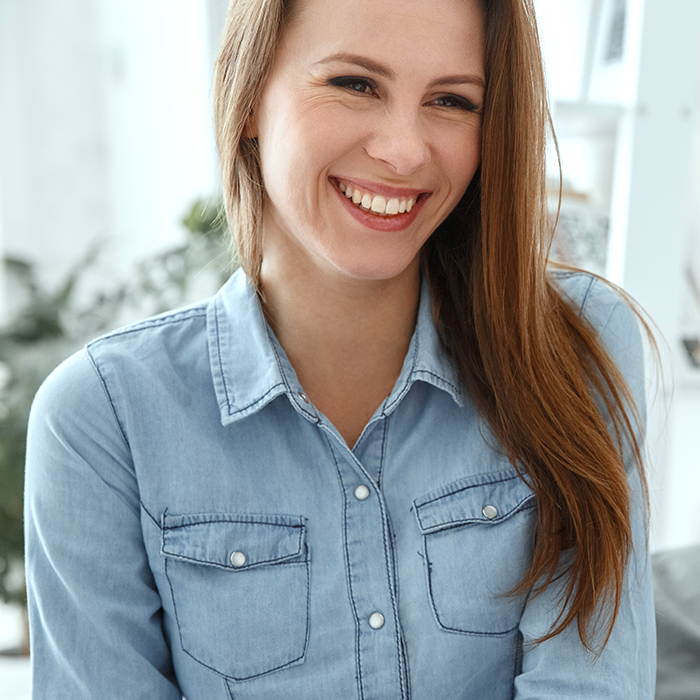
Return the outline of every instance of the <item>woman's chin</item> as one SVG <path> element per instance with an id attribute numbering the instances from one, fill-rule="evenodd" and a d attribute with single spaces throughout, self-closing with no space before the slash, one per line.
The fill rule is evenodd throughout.
<path id="1" fill-rule="evenodd" d="M 331 260 L 333 273 L 349 279 L 360 281 L 375 282 L 405 279 L 418 271 L 418 256 L 400 260 L 393 259 L 389 260 L 383 260 L 378 256 L 361 256 L 356 259 Z"/>

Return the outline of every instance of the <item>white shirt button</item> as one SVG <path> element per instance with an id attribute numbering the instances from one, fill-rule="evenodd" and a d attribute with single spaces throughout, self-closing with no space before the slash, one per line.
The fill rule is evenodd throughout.
<path id="1" fill-rule="evenodd" d="M 298 394 L 304 403 L 309 404 L 309 400 L 305 393 L 301 391 L 299 391 Z"/>
<path id="2" fill-rule="evenodd" d="M 359 485 L 354 489 L 354 494 L 357 500 L 362 501 L 366 500 L 370 496 L 370 491 L 368 487 L 364 485 Z"/>
<path id="3" fill-rule="evenodd" d="M 375 612 L 369 618 L 369 626 L 376 630 L 384 626 L 385 622 L 385 618 L 381 613 Z"/>
<path id="4" fill-rule="evenodd" d="M 482 511 L 483 515 L 488 519 L 493 520 L 498 516 L 498 512 L 497 508 L 492 505 L 486 505 Z"/>
<path id="5" fill-rule="evenodd" d="M 246 557 L 244 553 L 239 551 L 236 551 L 231 554 L 230 560 L 233 567 L 238 568 L 243 567 L 246 562 Z"/>

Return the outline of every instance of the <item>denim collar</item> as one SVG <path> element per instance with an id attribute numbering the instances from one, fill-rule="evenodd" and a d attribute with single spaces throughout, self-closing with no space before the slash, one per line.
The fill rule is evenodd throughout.
<path id="1" fill-rule="evenodd" d="M 306 402 L 301 385 L 284 351 L 266 322 L 258 299 L 244 272 L 238 269 L 207 306 L 207 333 L 212 376 L 223 425 L 228 425 L 258 411 L 279 395 L 287 394 L 295 407 L 309 419 L 319 421 L 320 417 L 312 406 Z M 386 416 L 393 411 L 414 382 L 420 380 L 449 393 L 458 405 L 464 405 L 464 398 L 453 365 L 442 349 L 433 323 L 429 285 L 423 280 L 416 327 L 399 377 L 391 393 L 377 411 Z"/>

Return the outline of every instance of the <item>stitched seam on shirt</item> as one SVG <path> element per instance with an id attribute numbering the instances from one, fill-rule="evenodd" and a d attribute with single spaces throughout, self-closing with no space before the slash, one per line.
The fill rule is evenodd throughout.
<path id="1" fill-rule="evenodd" d="M 519 628 L 519 623 L 510 629 L 503 632 L 480 632 L 449 627 L 443 624 L 438 618 L 438 623 L 441 628 L 445 630 L 462 634 L 478 636 L 497 637 L 502 637 L 511 634 Z M 432 594 L 432 587 L 431 589 L 431 596 Z"/>
<path id="2" fill-rule="evenodd" d="M 504 632 L 479 632 L 467 630 L 462 630 L 446 626 L 439 621 L 441 628 L 445 630 L 462 634 L 478 636 L 497 637 L 501 637 L 506 636 L 512 633 L 519 628 L 519 623 L 512 628 Z"/>
<path id="3" fill-rule="evenodd" d="M 491 520 L 475 518 L 469 518 L 445 521 L 433 526 L 426 526 L 429 531 L 424 534 L 433 534 L 445 530 L 453 529 L 462 525 L 470 523 L 484 524 L 488 525 L 497 524 L 506 520 L 517 512 L 528 510 L 532 509 L 536 507 L 536 502 L 526 508 L 521 508 L 522 504 L 534 496 L 530 495 L 523 499 L 503 516 L 499 518 Z M 421 527 L 423 525 L 421 520 Z"/>
<path id="4" fill-rule="evenodd" d="M 193 318 L 206 317 L 206 307 L 197 307 L 194 309 L 181 312 L 175 312 L 173 316 L 168 316 L 161 319 L 152 319 L 140 322 L 132 326 L 128 326 L 124 328 L 115 330 L 88 343 L 89 346 L 102 343 L 104 341 L 150 329 L 183 322 Z"/>
<path id="5" fill-rule="evenodd" d="M 357 673 L 358 692 L 361 700 L 365 699 L 364 698 L 362 676 L 362 670 L 360 648 L 360 633 L 359 618 L 354 598 L 350 572 L 350 564 L 347 543 L 348 539 L 347 528 L 347 497 L 345 484 L 343 480 L 341 471 L 330 441 L 329 437 L 324 430 L 323 435 L 328 445 L 329 450 L 331 454 L 341 486 L 341 491 L 343 507 L 342 511 L 343 525 L 343 536 L 344 540 L 343 544 L 346 569 L 346 581 L 348 588 L 350 603 L 352 607 L 355 620 L 356 633 L 355 638 L 355 653 Z"/>
<path id="6" fill-rule="evenodd" d="M 612 306 L 612 308 L 604 323 L 599 327 L 598 332 L 598 336 L 602 337 L 618 307 L 618 305 Z"/>
<path id="7" fill-rule="evenodd" d="M 232 402 L 230 398 L 223 366 L 223 362 L 221 350 L 221 342 L 220 340 L 221 336 L 219 318 L 219 304 L 215 302 L 214 311 L 215 334 L 217 339 L 217 355 L 221 379 L 230 416 L 232 412 Z"/>
<path id="8" fill-rule="evenodd" d="M 483 483 L 469 485 L 443 495 L 434 498 L 417 505 L 418 510 L 419 509 L 428 504 L 470 489 L 493 484 L 503 483 L 519 478 L 518 475 L 492 481 L 488 481 Z"/>
<path id="9" fill-rule="evenodd" d="M 160 530 L 160 524 L 156 518 L 152 515 L 143 502 L 144 501 L 140 501 L 140 505 L 143 510 L 150 519 L 152 520 L 154 525 Z"/>
<path id="10" fill-rule="evenodd" d="M 580 305 L 579 318 L 583 317 L 585 312 L 585 308 L 591 295 L 596 279 L 595 277 L 591 277 L 587 288 L 583 298 Z"/>
<path id="11" fill-rule="evenodd" d="M 169 561 L 166 557 L 164 560 L 164 574 L 171 592 L 171 598 L 173 605 L 173 609 L 175 617 L 181 649 L 187 653 L 184 648 L 184 644 L 182 638 L 182 628 L 179 619 L 178 610 L 171 579 L 168 573 L 168 565 Z"/>
<path id="12" fill-rule="evenodd" d="M 248 680 L 260 677 L 295 664 L 304 658 L 307 648 L 309 633 L 309 587 L 310 583 L 309 578 L 309 564 L 308 560 L 305 562 L 307 567 L 307 616 L 306 620 L 307 630 L 304 648 L 300 656 L 284 664 L 268 670 L 243 678 L 237 678 L 234 676 L 229 676 L 198 659 L 184 647 L 175 597 L 170 577 L 167 572 L 169 560 L 166 557 L 164 565 L 164 572 L 170 588 L 176 622 L 178 629 L 178 634 L 182 651 L 197 663 L 224 678 L 229 678 L 238 681 Z"/>
<path id="13" fill-rule="evenodd" d="M 423 540 L 428 581 L 430 603 L 436 620 L 440 628 L 446 630 L 462 634 L 466 634 L 478 636 L 501 637 L 509 634 L 519 627 L 519 623 L 509 630 L 502 632 L 480 632 L 468 630 L 464 630 L 447 626 L 441 620 L 435 604 L 432 583 L 432 565 L 428 554 L 427 541 L 427 536 L 423 535 Z"/>
<path id="14" fill-rule="evenodd" d="M 243 407 L 239 407 L 234 408 L 223 367 L 223 361 L 221 352 L 220 343 L 217 343 L 217 354 L 219 369 L 222 381 L 225 396 L 228 407 L 229 416 L 246 411 L 265 401 L 268 395 L 276 390 L 280 383 L 274 384 L 265 394 Z M 220 336 L 219 308 L 217 303 L 215 307 L 214 320 L 217 340 Z"/>
<path id="15" fill-rule="evenodd" d="M 282 368 L 282 364 L 274 344 L 271 340 L 271 345 L 279 373 L 282 379 L 282 383 L 290 397 L 293 392 L 285 374 Z M 320 418 L 316 415 L 295 402 L 298 409 L 304 414 L 315 421 L 318 425 Z M 275 387 L 280 385 L 276 384 Z"/>
<path id="16" fill-rule="evenodd" d="M 231 685 L 226 677 L 222 677 L 221 679 L 225 687 L 226 692 L 229 696 L 230 700 L 235 700 L 235 698 L 233 692 L 231 688 Z"/>
<path id="17" fill-rule="evenodd" d="M 106 385 L 106 383 L 97 365 L 95 360 L 91 354 L 89 346 L 86 346 L 85 351 L 92 367 L 95 372 L 104 392 L 105 396 L 110 407 L 111 412 L 119 432 L 122 437 L 127 448 L 130 452 L 130 445 L 117 414 L 112 398 Z"/>
<path id="18" fill-rule="evenodd" d="M 261 524 L 276 527 L 300 529 L 303 533 L 304 527 L 303 523 L 291 525 L 281 523 L 277 523 L 260 520 L 246 520 L 219 518 L 214 518 L 212 519 L 202 520 L 195 522 L 178 525 L 163 525 L 163 530 L 172 530 L 199 525 L 203 525 L 215 523 L 232 523 L 250 525 L 257 525 Z"/>
<path id="19" fill-rule="evenodd" d="M 250 525 L 255 525 L 262 524 L 268 526 L 291 528 L 299 529 L 297 548 L 295 552 L 286 555 L 282 557 L 257 561 L 247 566 L 241 567 L 235 567 L 207 560 L 197 559 L 181 554 L 176 554 L 165 549 L 165 542 L 163 539 L 162 548 L 163 554 L 175 559 L 209 565 L 226 570 L 239 571 L 243 571 L 274 562 L 281 564 L 286 563 L 291 559 L 298 557 L 301 552 L 304 533 L 305 529 L 303 525 L 285 525 L 274 523 L 268 523 L 260 521 L 252 522 L 248 521 L 216 519 L 168 527 L 163 524 L 163 532 L 198 525 L 216 523 L 232 523 Z"/>
<path id="20" fill-rule="evenodd" d="M 511 693 L 514 694 L 515 682 L 516 677 L 518 674 L 519 659 L 521 659 L 522 647 L 522 633 L 519 632 L 513 649 L 513 675 L 511 689 Z"/>
<path id="21" fill-rule="evenodd" d="M 283 386 L 283 383 L 277 383 L 270 388 L 263 396 L 255 400 L 251 403 L 243 407 L 239 408 L 235 408 L 235 410 L 231 407 L 229 411 L 229 415 L 232 415 L 246 411 L 256 406 L 260 403 L 264 402 L 269 394 L 273 393 L 279 386 Z M 228 406 L 231 406 L 230 402 Z"/>
<path id="22" fill-rule="evenodd" d="M 408 650 L 405 641 L 402 636 L 402 648 L 403 658 L 404 672 L 406 677 L 407 691 L 406 697 L 410 700 L 411 694 L 411 685 L 410 666 L 408 656 Z"/>
<path id="23" fill-rule="evenodd" d="M 415 371 L 416 366 L 419 353 L 419 346 L 420 342 L 418 338 L 418 333 L 415 336 L 416 341 L 415 348 L 413 355 L 411 368 L 404 386 L 398 396 L 395 397 L 394 401 L 386 405 L 384 411 L 393 410 L 393 406 L 397 405 L 409 390 L 412 384 L 411 379 Z"/>
<path id="24" fill-rule="evenodd" d="M 300 556 L 301 550 L 285 556 L 274 559 L 269 559 L 255 562 L 247 566 L 241 567 L 235 567 L 207 560 L 197 559 L 183 555 L 170 552 L 163 549 L 164 558 L 174 559 L 213 567 L 234 572 L 241 572 L 269 564 L 274 566 L 281 565 L 297 566 L 303 564 L 303 561 L 297 562 L 290 561 L 293 559 Z"/>
<path id="25" fill-rule="evenodd" d="M 417 369 L 414 374 L 425 374 L 432 377 L 445 384 L 452 388 L 454 391 L 460 395 L 462 394 L 461 388 L 451 382 L 440 375 L 436 373 L 426 369 Z"/>
<path id="26" fill-rule="evenodd" d="M 382 516 L 382 530 L 385 554 L 385 560 L 387 584 L 390 594 L 395 622 L 395 632 L 397 647 L 397 653 L 396 658 L 402 698 L 406 697 L 403 674 L 401 668 L 401 661 L 400 652 L 401 642 L 400 637 L 398 608 L 394 588 L 389 573 L 392 569 L 395 578 L 399 575 L 394 569 L 391 554 L 393 550 L 388 549 L 391 545 L 387 543 L 388 525 L 388 516 L 385 510 L 382 499 L 379 495 L 377 499 L 381 510 Z"/>
<path id="27" fill-rule="evenodd" d="M 377 489 L 381 488 L 381 479 L 384 465 L 386 444 L 388 428 L 388 423 L 389 417 L 384 413 L 382 414 L 383 422 L 383 430 L 378 471 L 377 476 Z"/>

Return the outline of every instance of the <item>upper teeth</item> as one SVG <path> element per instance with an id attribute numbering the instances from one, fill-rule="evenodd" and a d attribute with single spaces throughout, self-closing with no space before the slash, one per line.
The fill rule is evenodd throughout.
<path id="1" fill-rule="evenodd" d="M 368 192 L 364 192 L 351 185 L 340 182 L 338 184 L 340 190 L 357 205 L 366 210 L 370 210 L 374 213 L 389 215 L 394 215 L 399 213 L 410 212 L 417 198 L 392 197 L 388 199 L 381 195 L 374 195 Z"/>

